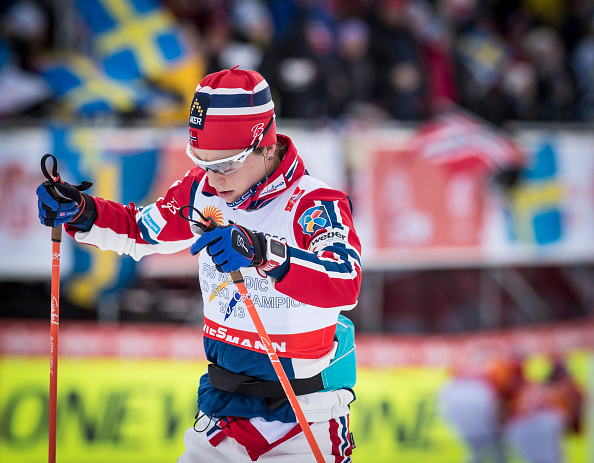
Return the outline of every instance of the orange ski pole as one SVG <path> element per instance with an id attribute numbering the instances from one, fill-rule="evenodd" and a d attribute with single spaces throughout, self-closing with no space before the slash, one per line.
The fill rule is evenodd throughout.
<path id="1" fill-rule="evenodd" d="M 49 399 L 49 454 L 48 463 L 55 463 L 56 459 L 56 439 L 57 417 L 57 386 L 58 364 L 58 345 L 59 323 L 59 298 L 60 276 L 60 250 L 62 230 L 62 226 L 52 227 L 52 269 L 51 292 L 50 342 L 50 376 Z"/>
<path id="2" fill-rule="evenodd" d="M 297 398 L 275 350 L 256 309 L 249 295 L 240 271 L 231 271 L 230 274 L 233 281 L 242 297 L 251 318 L 256 328 L 262 344 L 265 348 L 274 369 L 284 390 L 286 395 L 312 451 L 316 459 L 317 463 L 324 463 L 324 459 L 312 431 L 298 402 Z"/>
<path id="3" fill-rule="evenodd" d="M 299 424 L 315 457 L 317 463 L 324 463 L 325 461 L 318 444 L 301 407 L 298 402 L 296 395 L 284 370 L 281 363 L 250 296 L 245 285 L 243 277 L 240 271 L 229 271 L 231 277 L 241 296 L 260 337 L 261 342 L 265 349 L 290 404 L 297 418 Z M 213 229 L 219 226 L 216 221 L 211 217 L 205 218 L 201 212 L 191 206 L 182 206 L 178 215 L 192 223 L 191 228 L 195 233 L 200 234 Z M 203 221 L 201 222 L 192 219 L 190 216 L 192 210 L 198 214 Z M 186 216 L 184 212 L 185 208 L 189 210 Z"/>
<path id="4" fill-rule="evenodd" d="M 49 444 L 48 463 L 56 463 L 56 441 L 57 419 L 57 386 L 58 364 L 59 308 L 60 278 L 60 252 L 62 232 L 62 224 L 52 227 L 51 237 L 52 243 L 52 260 L 51 293 L 50 334 L 50 374 L 49 397 L 49 419 L 48 438 Z M 60 177 L 57 171 L 57 161 L 55 157 L 50 154 L 45 154 L 41 161 L 41 168 L 44 175 L 50 182 L 55 183 L 60 181 Z M 53 158 L 53 167 L 51 175 L 47 169 L 45 163 L 48 157 Z M 49 189 L 55 199 L 59 199 L 53 189 Z"/>

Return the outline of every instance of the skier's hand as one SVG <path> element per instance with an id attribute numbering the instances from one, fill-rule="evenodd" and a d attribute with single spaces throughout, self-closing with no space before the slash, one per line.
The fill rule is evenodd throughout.
<path id="1" fill-rule="evenodd" d="M 42 224 L 47 226 L 54 227 L 64 223 L 69 222 L 76 224 L 81 217 L 82 213 L 87 205 L 87 201 L 92 202 L 92 199 L 85 194 L 81 193 L 80 189 L 86 189 L 88 182 L 83 183 L 84 186 L 74 186 L 64 182 L 54 182 L 46 181 L 39 185 L 36 191 L 38 198 L 38 215 Z"/>
<path id="2" fill-rule="evenodd" d="M 221 272 L 237 271 L 241 268 L 248 267 L 257 267 L 264 264 L 264 255 L 266 248 L 266 239 L 263 233 L 250 231 L 236 224 L 232 224 L 225 226 L 217 226 L 216 228 L 205 231 L 191 247 L 190 251 L 192 255 L 199 253 L 202 249 L 206 248 L 208 254 L 212 257 L 217 269 Z"/>

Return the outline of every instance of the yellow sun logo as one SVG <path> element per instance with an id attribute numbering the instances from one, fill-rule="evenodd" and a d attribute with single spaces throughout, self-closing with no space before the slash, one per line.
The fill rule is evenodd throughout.
<path id="1" fill-rule="evenodd" d="M 224 219 L 222 211 L 218 208 L 214 206 L 207 206 L 202 212 L 203 216 L 207 218 L 211 217 L 215 220 L 218 225 L 224 225 Z M 205 221 L 200 220 L 203 222 Z"/>

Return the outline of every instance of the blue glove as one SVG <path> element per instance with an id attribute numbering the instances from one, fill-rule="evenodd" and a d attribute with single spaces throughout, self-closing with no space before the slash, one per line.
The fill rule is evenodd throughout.
<path id="1" fill-rule="evenodd" d="M 92 184 L 88 182 L 84 182 L 78 186 L 74 186 L 64 182 L 54 182 L 46 181 L 37 187 L 36 193 L 38 197 L 38 215 L 42 224 L 47 226 L 54 227 L 67 222 L 77 225 L 90 219 L 92 223 L 96 216 L 94 203 L 90 197 L 80 191 L 89 188 Z"/>
<path id="2" fill-rule="evenodd" d="M 241 268 L 248 267 L 257 267 L 262 265 L 265 260 L 263 254 L 266 248 L 266 239 L 263 233 L 252 232 L 236 224 L 220 227 L 205 231 L 191 247 L 190 251 L 193 256 L 206 247 L 208 255 L 212 257 L 218 271 L 223 272 L 237 271 Z"/>

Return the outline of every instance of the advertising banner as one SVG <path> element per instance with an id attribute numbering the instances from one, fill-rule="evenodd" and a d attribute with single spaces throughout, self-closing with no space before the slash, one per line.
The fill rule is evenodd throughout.
<path id="1" fill-rule="evenodd" d="M 66 358 L 60 363 L 58 381 L 57 455 L 57 462 L 97 463 L 104 462 L 123 463 L 175 461 L 183 451 L 182 433 L 193 424 L 197 385 L 200 374 L 206 370 L 206 364 L 197 362 L 145 360 L 83 359 Z M 0 462 L 32 463 L 47 460 L 48 440 L 48 389 L 47 360 L 40 358 L 1 358 L 0 363 L 2 426 L 0 432 Z"/>
<path id="2" fill-rule="evenodd" d="M 85 180 L 94 183 L 88 193 L 125 204 L 148 205 L 162 196 L 173 183 L 182 179 L 188 170 L 195 167 L 185 154 L 188 136 L 186 127 L 160 128 L 94 128 L 69 125 L 0 132 L 0 203 L 5 211 L 0 218 L 0 244 L 3 256 L 0 260 L 0 280 L 49 279 L 51 251 L 50 230 L 41 225 L 37 216 L 36 188 L 44 179 L 39 162 L 45 153 L 51 153 L 57 158 L 59 171 L 63 180 L 75 185 Z M 169 255 L 148 256 L 138 264 L 129 257 L 76 244 L 71 238 L 64 236 L 61 248 L 62 254 L 61 272 L 65 280 L 64 289 L 72 301 L 83 306 L 95 303 L 102 295 L 112 292 L 128 282 L 136 275 L 155 277 L 188 276 L 194 274 L 196 262 L 188 251 Z M 341 139 L 330 129 L 311 131 L 288 127 L 287 133 L 298 140 L 300 153 L 310 172 L 334 188 L 344 189 L 347 182 Z M 180 205 L 170 205 L 175 210 Z M 279 132 L 286 132 L 279 126 Z"/>
<path id="3" fill-rule="evenodd" d="M 296 127 L 278 128 L 293 137 L 310 172 L 330 185 L 348 192 L 353 200 L 355 225 L 363 244 L 363 260 L 367 269 L 422 268 L 518 264 L 591 262 L 594 258 L 594 192 L 594 135 L 585 131 L 520 129 L 512 144 L 487 130 L 460 131 L 470 125 L 465 121 L 461 123 L 422 126 L 418 129 L 359 129 L 343 133 L 329 129 L 310 131 Z M 150 204 L 193 166 L 184 153 L 187 137 L 185 128 L 132 128 L 128 129 L 59 126 L 0 132 L 0 202 L 6 212 L 0 219 L 0 233 L 3 258 L 0 262 L 0 279 L 49 278 L 47 232 L 37 220 L 35 188 L 43 179 L 39 162 L 44 152 L 56 155 L 62 177 L 75 185 L 84 180 L 95 183 L 89 193 L 123 203 Z M 187 276 L 195 272 L 193 259 L 186 251 L 168 256 L 148 256 L 137 265 L 132 259 L 77 245 L 68 238 L 63 240 L 62 258 L 65 288 L 73 301 L 85 305 L 125 284 L 135 275 L 156 277 Z M 521 152 L 522 165 L 515 181 L 503 186 L 495 181 L 496 174 L 517 163 L 510 145 Z"/>
<path id="4" fill-rule="evenodd" d="M 37 215 L 37 198 L 35 192 L 38 185 L 45 180 L 41 170 L 40 160 L 51 144 L 51 133 L 46 130 L 36 130 L 21 129 L 2 133 L 0 145 L 0 202 L 3 212 L 0 216 L 0 279 L 28 279 L 49 277 L 51 270 L 51 231 L 40 224 Z M 71 248 L 67 243 L 62 250 L 64 271 L 69 271 L 72 267 Z"/>
<path id="5" fill-rule="evenodd" d="M 543 443 L 560 450 L 566 463 L 583 463 L 592 451 L 592 427 L 589 419 L 592 390 L 592 323 L 578 329 L 573 325 L 552 325 L 546 329 L 444 337 L 422 336 L 406 339 L 358 336 L 358 379 L 354 390 L 357 398 L 351 407 L 351 427 L 356 445 L 352 461 L 389 463 L 394 461 L 411 462 L 461 463 L 481 454 L 485 461 L 494 461 L 497 453 L 508 463 L 536 463 Z M 61 331 L 58 394 L 57 457 L 60 462 L 154 463 L 175 460 L 183 451 L 183 432 L 194 423 L 197 384 L 206 368 L 199 327 L 170 328 L 145 325 L 116 326 L 66 323 Z M 47 457 L 49 358 L 44 353 L 49 344 L 47 323 L 6 322 L 0 330 L 0 462 L 34 463 Z M 513 385 L 505 401 L 490 392 L 504 384 Z M 492 419 L 483 412 L 501 406 L 505 412 Z M 463 423 L 480 432 L 479 446 Z M 516 369 L 506 369 L 502 359 L 512 359 Z M 479 376 L 489 381 L 487 389 L 479 387 L 484 381 L 473 382 Z M 511 382 L 520 371 L 523 381 Z M 506 354 L 513 351 L 521 355 L 514 358 Z M 511 346 L 506 352 L 499 347 Z"/>
<path id="6" fill-rule="evenodd" d="M 363 131 L 348 135 L 349 159 L 354 175 L 354 216 L 357 229 L 362 239 L 364 264 L 371 269 L 440 268 L 527 264 L 559 264 L 591 262 L 594 258 L 594 236 L 588 232 L 594 224 L 594 135 L 585 132 L 569 131 L 520 130 L 514 145 L 522 156 L 520 161 L 505 160 L 508 144 L 493 146 L 493 137 L 486 137 L 484 147 L 474 137 L 453 133 L 450 137 L 428 143 L 424 136 L 432 140 L 436 136 L 422 127 L 418 130 Z M 493 152 L 502 155 L 498 162 L 493 161 Z"/>

